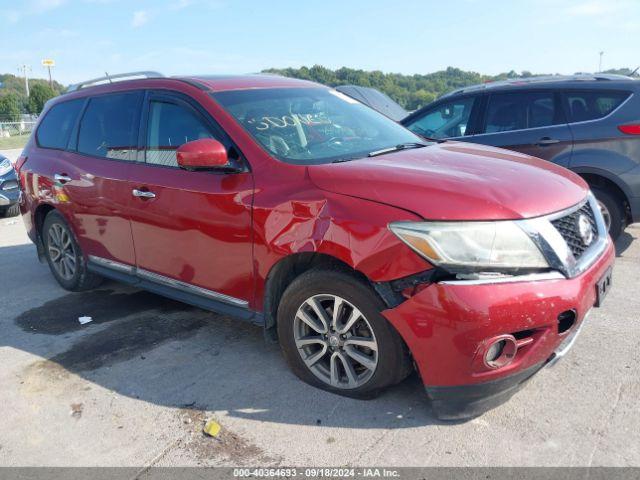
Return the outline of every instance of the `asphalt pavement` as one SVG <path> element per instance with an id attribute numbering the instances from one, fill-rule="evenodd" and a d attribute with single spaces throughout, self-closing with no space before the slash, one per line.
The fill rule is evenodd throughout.
<path id="1" fill-rule="evenodd" d="M 342 466 L 640 466 L 640 240 L 640 225 L 630 227 L 619 241 L 613 288 L 601 309 L 594 310 L 571 352 L 555 366 L 542 371 L 508 403 L 472 421 L 454 424 L 435 420 L 416 375 L 372 400 L 360 401 L 329 394 L 304 384 L 289 372 L 276 345 L 266 344 L 260 328 L 108 281 L 93 292 L 70 293 L 57 286 L 46 265 L 40 264 L 20 218 L 0 219 L 0 466 L 122 466 L 181 465 Z M 202 435 L 203 423 L 212 418 L 223 427 L 217 439 Z M 81 326 L 79 316 L 91 316 L 93 321 Z"/>

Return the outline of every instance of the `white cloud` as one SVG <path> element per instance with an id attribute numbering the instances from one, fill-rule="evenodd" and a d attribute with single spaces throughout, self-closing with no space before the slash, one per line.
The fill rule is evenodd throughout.
<path id="1" fill-rule="evenodd" d="M 68 0 L 30 0 L 22 3 L 19 8 L 15 8 L 7 10 L 0 11 L 0 15 L 6 19 L 10 23 L 16 23 L 24 17 L 30 15 L 39 15 L 63 6 Z"/>
<path id="2" fill-rule="evenodd" d="M 31 7 L 30 9 L 32 13 L 40 14 L 57 8 L 63 5 L 67 0 L 33 0 L 31 3 Z"/>
<path id="3" fill-rule="evenodd" d="M 168 10 L 181 10 L 190 7 L 198 6 L 202 9 L 206 9 L 208 10 L 215 9 L 225 6 L 224 2 L 221 0 L 173 0 L 167 5 Z"/>
<path id="4" fill-rule="evenodd" d="M 15 23 L 19 21 L 21 15 L 19 11 L 13 10 L 9 10 L 2 13 L 7 22 L 11 23 Z"/>
<path id="5" fill-rule="evenodd" d="M 176 10 L 180 10 L 185 8 L 193 4 L 193 0 L 176 0 L 170 4 L 170 9 Z"/>
<path id="6" fill-rule="evenodd" d="M 148 12 L 144 10 L 141 10 L 134 12 L 131 24 L 132 27 L 137 28 L 142 26 L 148 22 L 149 18 Z"/>
<path id="7" fill-rule="evenodd" d="M 596 0 L 576 4 L 566 9 L 568 14 L 576 16 L 598 16 L 610 13 L 618 9 L 620 5 L 610 1 L 607 2 Z"/>
<path id="8" fill-rule="evenodd" d="M 38 33 L 39 37 L 60 38 L 71 38 L 79 36 L 79 33 L 76 31 L 64 28 L 60 29 L 50 28 L 46 28 Z"/>

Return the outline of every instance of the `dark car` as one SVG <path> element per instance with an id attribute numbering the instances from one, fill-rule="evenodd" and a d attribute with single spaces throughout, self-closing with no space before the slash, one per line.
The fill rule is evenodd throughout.
<path id="1" fill-rule="evenodd" d="M 342 85 L 336 87 L 336 90 L 355 99 L 381 113 L 395 121 L 399 121 L 408 116 L 409 112 L 383 92 L 370 87 L 365 87 L 353 85 Z"/>
<path id="2" fill-rule="evenodd" d="M 0 154 L 0 216 L 4 216 L 11 217 L 16 216 L 20 213 L 19 206 L 20 189 L 19 188 L 17 176 L 12 164 L 9 159 L 8 159 Z"/>
<path id="3" fill-rule="evenodd" d="M 554 162 L 577 173 L 587 181 L 596 197 L 611 235 L 615 240 L 629 223 L 640 221 L 640 81 L 625 76 L 597 74 L 591 75 L 536 77 L 483 84 L 456 90 L 405 118 L 401 123 L 422 136 L 440 139 L 449 138 L 506 148 Z M 523 188 L 527 188 L 527 180 L 522 178 Z"/>

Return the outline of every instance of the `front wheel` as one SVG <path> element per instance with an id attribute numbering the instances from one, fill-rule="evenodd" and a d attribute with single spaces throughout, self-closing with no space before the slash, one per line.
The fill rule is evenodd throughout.
<path id="1" fill-rule="evenodd" d="M 614 241 L 620 236 L 625 226 L 624 208 L 622 202 L 608 190 L 594 187 L 592 190 L 604 219 L 608 232 Z"/>
<path id="2" fill-rule="evenodd" d="M 71 291 L 85 291 L 96 287 L 101 283 L 102 278 L 88 271 L 83 254 L 72 232 L 64 218 L 61 214 L 54 210 L 46 216 L 42 231 L 42 237 L 46 258 L 52 273 L 60 285 L 64 288 Z"/>
<path id="3" fill-rule="evenodd" d="M 14 217 L 19 215 L 20 213 L 20 208 L 19 204 L 14 204 L 4 210 L 3 215 L 6 217 Z"/>
<path id="4" fill-rule="evenodd" d="M 284 293 L 278 311 L 278 335 L 285 358 L 293 371 L 300 379 L 319 388 L 350 397 L 365 398 L 372 397 L 382 389 L 404 379 L 411 370 L 411 363 L 400 336 L 380 313 L 384 305 L 372 289 L 359 279 L 347 273 L 325 269 L 308 271 L 294 280 Z"/>

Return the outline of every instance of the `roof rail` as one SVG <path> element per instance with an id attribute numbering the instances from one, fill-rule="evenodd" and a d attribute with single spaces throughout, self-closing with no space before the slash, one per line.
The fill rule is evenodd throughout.
<path id="1" fill-rule="evenodd" d="M 161 78 L 165 76 L 160 73 L 152 71 L 138 71 L 134 72 L 111 75 L 105 72 L 105 76 L 81 82 L 68 87 L 67 92 L 76 91 L 86 87 L 108 83 L 113 83 L 114 80 L 121 81 L 139 78 Z"/>
<path id="2" fill-rule="evenodd" d="M 592 81 L 596 80 L 603 81 L 628 80 L 633 80 L 633 78 L 628 76 L 612 74 L 606 74 L 600 73 L 594 74 L 581 73 L 573 75 L 552 75 L 525 77 L 522 78 L 518 77 L 495 81 L 490 81 L 482 84 L 478 84 L 460 88 L 446 94 L 439 98 L 443 98 L 458 94 L 474 91 L 499 87 L 504 86 L 551 82 L 564 81 Z"/>

